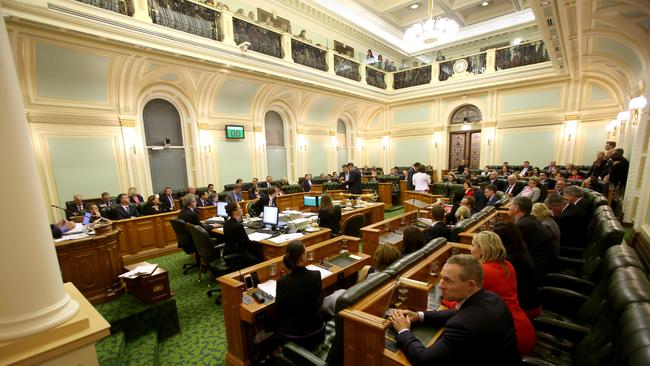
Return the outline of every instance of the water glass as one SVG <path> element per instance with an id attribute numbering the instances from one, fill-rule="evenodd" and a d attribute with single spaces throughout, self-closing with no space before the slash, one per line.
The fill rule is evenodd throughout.
<path id="1" fill-rule="evenodd" d="M 271 277 L 275 277 L 277 274 L 277 263 L 274 262 L 269 265 L 269 274 Z"/>
<path id="2" fill-rule="evenodd" d="M 307 259 L 309 263 L 310 261 L 310 263 L 314 261 L 315 255 L 313 249 L 312 251 L 308 251 L 307 254 Z"/>
<path id="3" fill-rule="evenodd" d="M 398 290 L 398 300 L 402 302 L 402 303 L 406 301 L 407 300 L 408 288 L 401 286 Z"/>

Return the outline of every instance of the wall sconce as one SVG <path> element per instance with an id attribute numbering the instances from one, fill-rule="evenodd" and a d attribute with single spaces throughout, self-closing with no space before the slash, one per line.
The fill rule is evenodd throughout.
<path id="1" fill-rule="evenodd" d="M 570 121 L 566 121 L 565 124 L 565 135 L 567 139 L 569 143 L 575 135 L 577 130 L 577 122 L 576 120 L 572 120 Z"/>
<path id="2" fill-rule="evenodd" d="M 620 121 L 617 119 L 612 119 L 606 128 L 608 132 L 608 138 L 614 138 L 618 135 L 618 131 L 620 126 Z"/>
<path id="3" fill-rule="evenodd" d="M 204 150 L 206 150 L 211 153 L 211 137 L 208 131 L 204 130 L 200 130 L 200 138 L 201 144 Z"/>
<path id="4" fill-rule="evenodd" d="M 263 132 L 255 132 L 255 139 L 256 147 L 258 148 L 262 148 L 266 145 L 265 136 Z"/>
<path id="5" fill-rule="evenodd" d="M 136 146 L 136 142 L 135 129 L 131 127 L 123 127 L 123 131 L 124 141 L 126 147 L 131 153 L 135 155 L 137 152 Z"/>
<path id="6" fill-rule="evenodd" d="M 382 138 L 382 142 L 383 150 L 387 150 L 389 146 L 390 142 L 390 137 L 388 136 L 383 136 Z"/>
<path id="7" fill-rule="evenodd" d="M 305 137 L 303 137 L 305 136 L 301 134 L 299 135 L 298 136 L 298 145 L 301 150 L 305 150 L 307 146 L 307 142 Z"/>
<path id="8" fill-rule="evenodd" d="M 331 136 L 331 142 L 332 148 L 336 149 L 338 146 L 338 137 L 334 135 L 335 136 Z"/>
<path id="9" fill-rule="evenodd" d="M 439 133 L 434 133 L 432 137 L 432 141 L 436 149 L 438 148 L 441 142 L 441 134 Z"/>
<path id="10" fill-rule="evenodd" d="M 646 107 L 647 103 L 647 99 L 642 95 L 631 99 L 629 103 L 629 108 L 631 112 L 632 121 L 632 125 L 637 126 L 640 120 L 640 115 L 642 110 Z"/>
<path id="11" fill-rule="evenodd" d="M 364 139 L 360 138 L 357 138 L 356 145 L 357 145 L 357 149 L 362 150 L 364 150 L 365 146 L 365 142 Z"/>

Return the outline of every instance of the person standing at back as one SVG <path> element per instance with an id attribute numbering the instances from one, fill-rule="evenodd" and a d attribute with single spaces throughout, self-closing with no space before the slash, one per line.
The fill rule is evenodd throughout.
<path id="1" fill-rule="evenodd" d="M 413 183 L 413 177 L 418 170 L 421 165 L 419 162 L 417 162 L 413 164 L 413 166 L 408 169 L 407 178 L 407 189 L 410 190 L 414 190 L 415 188 L 414 184 Z"/>
<path id="2" fill-rule="evenodd" d="M 412 179 L 412 183 L 416 192 L 429 193 L 429 185 L 431 182 L 431 177 L 425 173 L 425 165 L 421 165 L 417 167 L 417 172 L 413 175 Z"/>
<path id="3" fill-rule="evenodd" d="M 359 170 L 355 168 L 353 163 L 349 163 L 347 166 L 349 173 L 349 177 L 343 184 L 347 186 L 350 194 L 357 194 L 357 195 L 362 193 L 361 182 L 361 174 Z"/>

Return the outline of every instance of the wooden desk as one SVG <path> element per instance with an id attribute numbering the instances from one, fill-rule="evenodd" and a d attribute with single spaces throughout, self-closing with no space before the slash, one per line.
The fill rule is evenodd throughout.
<path id="1" fill-rule="evenodd" d="M 402 351 L 393 352 L 385 348 L 385 339 L 386 331 L 392 326 L 390 321 L 382 316 L 388 303 L 393 304 L 398 302 L 399 291 L 393 291 L 396 281 L 392 281 L 385 285 L 339 313 L 344 323 L 344 365 L 361 365 L 368 366 L 391 365 L 411 365 Z M 457 252 L 467 253 L 471 250 L 471 246 L 454 243 L 448 243 L 429 256 L 421 260 L 400 276 L 401 286 L 408 288 L 407 299 L 398 307 L 404 309 L 426 309 L 429 291 L 436 285 L 439 279 L 439 275 L 432 275 L 431 266 L 435 261 L 439 272 L 449 256 Z M 427 346 L 435 342 L 442 333 L 440 329 Z"/>
<path id="2" fill-rule="evenodd" d="M 322 187 L 320 190 L 316 190 L 314 186 L 312 186 L 312 190 L 309 192 L 302 192 L 286 194 L 282 196 L 278 196 L 275 198 L 277 206 L 281 212 L 288 209 L 297 210 L 302 210 L 306 207 L 303 204 L 305 195 L 310 196 L 317 196 L 322 194 Z"/>
<path id="3" fill-rule="evenodd" d="M 407 184 L 406 180 L 404 180 L 400 179 L 399 184 L 400 191 L 399 200 L 400 205 L 405 199 L 405 194 L 407 191 Z"/>
<path id="4" fill-rule="evenodd" d="M 355 208 L 351 210 L 344 210 L 342 207 L 341 216 L 341 228 L 349 216 L 359 213 L 363 213 L 366 218 L 365 225 L 370 225 L 378 222 L 384 220 L 384 210 L 385 204 L 382 202 L 366 202 L 363 207 Z"/>
<path id="5" fill-rule="evenodd" d="M 390 183 L 378 183 L 377 193 L 379 197 L 379 201 L 383 202 L 384 203 L 386 208 L 390 208 L 393 206 L 392 203 L 392 197 L 393 187 L 392 183 L 388 182 Z"/>
<path id="6" fill-rule="evenodd" d="M 361 229 L 362 245 L 363 247 L 362 252 L 371 256 L 372 256 L 378 248 L 382 236 L 397 229 L 406 227 L 417 218 L 417 211 L 411 211 L 406 213 L 384 220 L 366 226 Z M 402 240 L 395 244 L 401 251 L 402 247 Z"/>
<path id="7" fill-rule="evenodd" d="M 97 304 L 113 300 L 123 293 L 125 289 L 119 277 L 123 272 L 123 262 L 117 239 L 119 233 L 117 229 L 104 234 L 91 236 L 83 239 L 61 241 L 54 243 L 63 279 L 63 282 L 72 282 L 90 303 Z"/>
<path id="8" fill-rule="evenodd" d="M 474 236 L 478 233 L 482 231 L 488 230 L 492 230 L 494 223 L 501 221 L 513 221 L 508 214 L 498 210 L 491 213 L 477 223 L 458 235 L 460 242 L 464 244 L 471 244 Z"/>
<path id="9" fill-rule="evenodd" d="M 404 212 L 407 212 L 419 209 L 415 206 L 406 202 L 413 199 L 423 202 L 427 204 L 432 204 L 436 202 L 440 199 L 444 199 L 442 195 L 435 195 L 431 194 L 412 191 L 406 191 L 404 195 L 402 202 L 404 206 Z"/>
<path id="10" fill-rule="evenodd" d="M 286 251 L 286 246 L 288 245 L 289 241 L 281 243 L 275 243 L 269 240 L 259 241 L 262 249 L 262 254 L 265 261 L 274 258 L 279 257 L 284 255 Z M 331 230 L 327 228 L 319 228 L 320 231 L 304 233 L 305 235 L 298 239 L 307 247 L 311 246 L 329 239 L 331 235 Z M 223 227 L 213 229 L 213 232 L 219 235 L 223 235 Z"/>
<path id="11" fill-rule="evenodd" d="M 143 260 L 168 254 L 178 251 L 177 244 L 177 239 L 169 221 L 178 217 L 178 210 L 165 213 L 113 221 L 113 227 L 120 231 L 117 240 L 122 253 L 124 262 L 127 264 L 138 262 Z"/>
<path id="12" fill-rule="evenodd" d="M 256 272 L 261 283 L 271 279 L 277 280 L 286 270 L 282 262 L 282 258 L 278 257 L 245 269 L 240 272 L 235 272 L 218 278 L 221 290 L 228 349 L 225 361 L 226 365 L 247 365 L 252 364 L 248 353 L 256 347 L 252 342 L 255 334 L 255 328 L 272 330 L 277 329 L 277 319 L 273 316 L 275 304 L 273 301 L 262 304 L 255 302 L 248 304 L 242 304 L 242 294 L 245 290 L 245 285 L 242 279 L 247 274 Z M 359 238 L 340 236 L 312 246 L 307 250 L 314 252 L 314 263 L 320 263 L 321 258 L 331 258 L 337 256 L 341 247 L 342 241 L 347 241 L 347 248 L 358 248 Z M 369 263 L 369 257 L 362 253 L 351 253 L 362 258 L 346 267 L 333 266 L 327 269 L 333 273 L 322 280 L 322 288 L 325 290 L 334 285 L 340 280 L 353 276 L 364 266 Z M 271 264 L 276 267 L 276 276 L 271 276 L 269 272 Z"/>

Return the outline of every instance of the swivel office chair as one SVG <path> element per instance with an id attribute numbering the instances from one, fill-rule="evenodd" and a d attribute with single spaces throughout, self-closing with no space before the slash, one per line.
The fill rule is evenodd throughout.
<path id="1" fill-rule="evenodd" d="M 180 219 L 171 219 L 170 223 L 176 235 L 178 243 L 178 247 L 182 249 L 186 254 L 190 255 L 194 255 L 195 259 L 195 263 L 189 263 L 183 264 L 183 274 L 187 274 L 191 269 L 196 268 L 200 268 L 201 261 L 199 255 L 196 250 L 194 243 L 184 221 Z M 200 277 L 201 271 L 199 271 L 199 281 Z"/>

